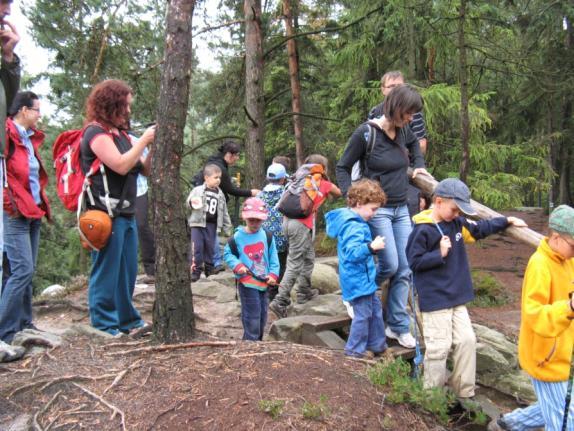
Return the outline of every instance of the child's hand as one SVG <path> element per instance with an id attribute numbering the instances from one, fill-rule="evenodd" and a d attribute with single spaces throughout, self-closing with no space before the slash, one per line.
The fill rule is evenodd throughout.
<path id="1" fill-rule="evenodd" d="M 249 271 L 248 270 L 245 266 L 240 266 L 242 267 L 238 268 L 236 272 L 241 275 L 245 274 Z"/>
<path id="2" fill-rule="evenodd" d="M 440 249 L 441 255 L 443 258 L 447 256 L 452 246 L 451 242 L 449 237 L 445 235 L 446 236 L 443 236 L 440 242 Z"/>
<path id="3" fill-rule="evenodd" d="M 277 279 L 276 281 L 275 277 L 268 275 L 266 278 L 266 280 L 267 284 L 271 286 L 275 286 L 277 283 Z"/>
<path id="4" fill-rule="evenodd" d="M 528 226 L 522 219 L 515 217 L 511 216 L 506 218 L 509 224 L 514 226 L 517 227 L 526 227 Z"/>
<path id="5" fill-rule="evenodd" d="M 370 245 L 372 249 L 373 250 L 377 251 L 383 249 L 385 246 L 385 242 L 384 244 L 385 237 L 381 236 L 377 236 L 371 243 Z"/>

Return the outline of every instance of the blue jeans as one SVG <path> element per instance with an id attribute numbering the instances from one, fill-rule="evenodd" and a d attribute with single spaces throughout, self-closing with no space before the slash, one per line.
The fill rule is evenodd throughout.
<path id="1" fill-rule="evenodd" d="M 345 348 L 346 355 L 361 357 L 365 354 L 366 350 L 372 351 L 374 353 L 380 353 L 387 349 L 381 302 L 374 292 L 373 294 L 363 296 L 356 298 L 350 302 L 353 309 L 354 317 L 351 324 L 349 336 Z"/>
<path id="2" fill-rule="evenodd" d="M 108 244 L 99 251 L 92 251 L 92 266 L 89 284 L 88 296 L 90 317 L 92 326 L 115 336 L 119 331 L 127 333 L 132 329 L 145 325 L 139 313 L 132 304 L 132 299 L 138 267 L 137 257 L 138 247 L 138 236 L 136 222 L 134 217 L 120 217 L 113 218 L 112 231 Z"/>
<path id="3" fill-rule="evenodd" d="M 408 299 L 411 273 L 406 256 L 406 245 L 412 228 L 407 206 L 398 206 L 400 207 L 379 208 L 374 216 L 369 222 L 373 238 L 378 235 L 385 237 L 385 248 L 377 252 L 378 262 L 377 273 L 375 281 L 379 285 L 386 280 L 390 279 L 389 291 L 385 311 L 386 324 L 397 334 L 409 333 L 410 321 L 406 308 Z"/>
<path id="4" fill-rule="evenodd" d="M 239 282 L 238 288 L 241 304 L 241 317 L 244 330 L 243 340 L 259 341 L 262 340 L 267 319 L 268 297 L 267 291 L 263 291 L 245 286 Z"/>
<path id="5" fill-rule="evenodd" d="M 0 300 L 0 340 L 10 343 L 16 333 L 32 325 L 32 302 L 33 292 L 32 281 L 36 265 L 39 244 L 41 220 L 21 217 L 11 218 L 4 212 L 3 217 L 5 245 L 5 249 L 10 267 L 10 274 L 5 283 Z"/>
<path id="6" fill-rule="evenodd" d="M 221 248 L 219 243 L 219 239 L 217 234 L 217 230 L 216 230 L 214 243 L 213 258 L 213 266 L 216 267 L 221 266 L 223 265 L 223 261 L 221 252 Z"/>

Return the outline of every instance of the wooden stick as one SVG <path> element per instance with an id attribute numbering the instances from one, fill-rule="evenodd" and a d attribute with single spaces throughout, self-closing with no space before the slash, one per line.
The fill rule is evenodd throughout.
<path id="1" fill-rule="evenodd" d="M 104 399 L 86 388 L 78 384 L 73 382 L 71 383 L 80 389 L 84 392 L 100 402 L 112 410 L 112 415 L 110 418 L 111 421 L 118 413 L 120 415 L 121 421 L 122 430 L 126 430 L 125 420 L 125 416 L 124 412 L 108 402 Z"/>
<path id="2" fill-rule="evenodd" d="M 72 375 L 64 376 L 56 378 L 49 380 L 45 379 L 30 383 L 31 384 L 24 385 L 15 389 L 9 394 L 7 398 L 11 398 L 17 393 L 39 385 L 45 384 L 41 389 L 41 391 L 54 384 L 67 381 L 80 380 L 98 380 L 117 376 L 114 374 L 106 374 L 104 375 L 95 377 L 91 376 L 77 375 Z"/>
<path id="3" fill-rule="evenodd" d="M 36 413 L 33 418 L 33 421 L 34 429 L 38 431 L 43 431 L 43 430 L 38 421 L 39 416 L 48 410 L 48 409 L 54 401 L 58 398 L 62 391 L 60 390 L 46 403 L 42 409 L 37 412 Z"/>
<path id="4" fill-rule="evenodd" d="M 525 227 L 520 227 L 509 226 L 504 232 L 510 236 L 535 248 L 537 248 L 543 237 L 541 234 Z M 428 195 L 432 195 L 435 188 L 438 183 L 432 176 L 423 174 L 417 175 L 413 180 L 412 175 L 412 169 L 409 168 L 408 173 L 411 183 L 412 183 Z M 478 213 L 477 218 L 482 219 L 489 219 L 502 216 L 503 215 L 473 200 L 471 200 L 471 204 L 474 210 Z"/>
<path id="5" fill-rule="evenodd" d="M 127 354 L 147 352 L 161 352 L 165 351 L 182 349 L 200 347 L 220 347 L 233 346 L 238 343 L 234 341 L 224 342 L 213 341 L 211 342 L 194 342 L 178 344 L 154 346 L 122 351 L 106 353 L 105 356 L 122 356 Z"/>

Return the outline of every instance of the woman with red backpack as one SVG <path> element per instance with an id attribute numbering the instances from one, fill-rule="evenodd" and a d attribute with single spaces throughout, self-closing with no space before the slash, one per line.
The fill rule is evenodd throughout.
<path id="1" fill-rule="evenodd" d="M 88 124 L 84 130 L 80 146 L 82 172 L 87 173 L 96 158 L 100 160 L 104 167 L 104 174 L 100 171 L 90 177 L 92 181 L 91 187 L 94 203 L 86 202 L 88 209 L 112 213 L 112 234 L 105 246 L 92 252 L 92 266 L 89 283 L 88 297 L 91 326 L 115 336 L 143 327 L 145 323 L 131 302 L 137 274 L 138 236 L 135 215 L 136 185 L 138 173 L 148 176 L 151 169 L 151 156 L 142 157 L 144 149 L 153 142 L 155 134 L 155 126 L 148 128 L 139 140 L 132 142 L 126 131 L 129 127 L 132 98 L 132 90 L 125 82 L 117 80 L 106 80 L 96 85 L 92 90 L 86 102 L 86 119 Z"/>
<path id="2" fill-rule="evenodd" d="M 4 187 L 4 211 L 3 215 L 4 231 L 4 247 L 9 266 L 9 273 L 4 272 L 2 295 L 0 299 L 0 339 L 9 344 L 17 332 L 27 328 L 36 329 L 32 322 L 32 299 L 33 293 L 32 280 L 35 270 L 39 244 L 41 220 L 44 216 L 50 220 L 50 208 L 45 192 L 48 178 L 39 155 L 39 148 L 44 140 L 44 133 L 35 128 L 40 116 L 40 102 L 37 95 L 30 91 L 18 92 L 9 110 L 9 117 L 6 121 L 6 144 L 5 151 L 7 187 Z"/>

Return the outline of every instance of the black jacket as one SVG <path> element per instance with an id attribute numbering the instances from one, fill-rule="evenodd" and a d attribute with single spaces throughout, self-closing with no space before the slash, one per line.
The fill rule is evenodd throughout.
<path id="1" fill-rule="evenodd" d="M 20 59 L 14 53 L 14 61 L 11 63 L 7 63 L 3 60 L 1 60 L 0 69 L 0 80 L 1 84 L 0 89 L 0 123 L 3 127 L 0 127 L 0 158 L 4 155 L 6 141 L 5 136 L 6 131 L 4 126 L 8 110 L 15 96 L 19 89 L 21 72 Z"/>
<path id="2" fill-rule="evenodd" d="M 222 173 L 220 186 L 219 187 L 223 192 L 227 201 L 229 200 L 229 195 L 240 197 L 251 197 L 251 189 L 244 189 L 236 187 L 231 180 L 229 172 L 229 167 L 227 163 L 224 159 L 222 154 L 219 153 L 209 157 L 207 161 L 204 166 L 208 164 L 213 164 L 218 165 L 221 169 Z"/>
<path id="3" fill-rule="evenodd" d="M 410 165 L 416 168 L 425 167 L 424 161 L 418 141 L 408 126 L 397 130 L 395 140 L 390 139 L 384 131 L 371 123 L 377 132 L 375 142 L 368 161 L 367 159 L 365 177 L 379 181 L 387 196 L 387 207 L 394 207 L 407 204 L 407 190 L 409 182 L 407 169 Z M 351 184 L 351 173 L 354 163 L 362 158 L 366 151 L 368 134 L 369 130 L 367 123 L 364 123 L 355 130 L 348 142 L 343 154 L 336 167 L 336 175 L 338 184 L 345 195 Z"/>

